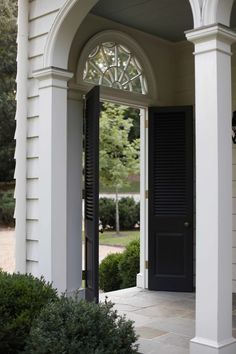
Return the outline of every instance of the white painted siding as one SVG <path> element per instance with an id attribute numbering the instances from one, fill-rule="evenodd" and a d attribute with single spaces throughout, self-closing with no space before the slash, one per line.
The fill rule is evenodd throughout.
<path id="1" fill-rule="evenodd" d="M 60 9 L 66 0 L 56 0 L 52 1 L 44 0 L 35 0 L 30 1 L 29 14 L 29 52 L 28 75 L 28 96 L 27 129 L 27 152 L 26 191 L 27 210 L 26 223 L 26 266 L 27 272 L 31 273 L 36 276 L 39 276 L 38 257 L 39 229 L 39 188 L 40 184 L 39 177 L 39 144 L 40 140 L 39 133 L 39 124 L 38 89 L 38 85 L 36 80 L 32 78 L 32 72 L 43 67 L 43 55 L 48 33 Z"/>

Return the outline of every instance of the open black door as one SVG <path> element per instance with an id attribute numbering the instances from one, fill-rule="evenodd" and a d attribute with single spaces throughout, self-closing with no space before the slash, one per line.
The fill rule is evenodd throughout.
<path id="1" fill-rule="evenodd" d="M 85 300 L 98 302 L 98 269 L 99 263 L 98 259 L 99 239 L 98 233 L 99 233 L 98 227 L 99 219 L 99 183 L 99 116 L 100 112 L 99 93 L 99 87 L 95 86 L 86 96 L 85 128 L 85 169 L 84 173 L 85 177 L 85 276 L 86 280 L 85 287 Z"/>
<path id="2" fill-rule="evenodd" d="M 192 107 L 172 107 L 150 108 L 149 113 L 149 289 L 153 290 L 180 291 L 193 291 L 193 112 Z"/>

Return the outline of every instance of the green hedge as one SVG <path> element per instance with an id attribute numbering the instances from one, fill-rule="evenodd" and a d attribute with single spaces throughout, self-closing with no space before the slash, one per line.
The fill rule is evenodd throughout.
<path id="1" fill-rule="evenodd" d="M 118 253 L 108 255 L 101 263 L 99 269 L 100 288 L 105 292 L 117 290 L 124 288 L 132 287 L 136 285 L 136 277 L 139 272 L 140 266 L 140 240 L 135 240 L 130 242 L 126 249 L 123 253 L 117 254 Z"/>
<path id="2" fill-rule="evenodd" d="M 32 323 L 35 318 L 40 312 L 43 307 L 49 302 L 57 299 L 56 291 L 47 283 L 42 279 L 37 279 L 30 275 L 10 274 L 0 271 L 0 353 L 14 354 L 19 353 L 24 349 L 26 340 L 29 334 Z"/>
<path id="3" fill-rule="evenodd" d="M 99 217 L 102 223 L 104 229 L 107 225 L 112 226 L 110 227 L 115 228 L 115 214 L 116 208 L 114 199 L 110 198 L 100 198 L 99 201 Z"/>
<path id="4" fill-rule="evenodd" d="M 62 297 L 59 301 L 50 304 L 43 309 L 38 318 L 34 321 L 27 344 L 25 354 L 47 354 L 51 353 L 64 354 L 93 354 L 127 354 L 138 353 L 138 347 L 136 343 L 137 337 L 134 331 L 133 322 L 126 320 L 125 317 L 118 316 L 116 311 L 112 310 L 112 303 L 101 304 L 89 303 L 82 301 L 78 302 L 70 298 Z"/>
<path id="5" fill-rule="evenodd" d="M 14 191 L 15 190 L 12 189 L 8 190 L 0 191 L 0 225 L 9 226 L 14 226 L 15 222 L 14 221 L 14 212 L 15 204 L 14 195 Z"/>
<path id="6" fill-rule="evenodd" d="M 135 226 L 140 220 L 140 203 L 136 203 L 133 197 L 124 197 L 119 200 L 119 205 L 120 227 L 121 230 L 134 230 Z M 116 211 L 115 200 L 111 198 L 100 198 L 99 203 L 99 216 L 101 221 L 104 229 L 108 225 L 114 229 L 115 229 L 116 218 L 115 215 Z"/>
<path id="7" fill-rule="evenodd" d="M 136 203 L 133 197 L 124 197 L 126 198 L 121 198 L 119 201 L 119 207 L 120 225 L 120 229 L 123 230 L 130 230 L 134 229 L 136 223 L 137 224 L 140 220 L 140 203 Z"/>

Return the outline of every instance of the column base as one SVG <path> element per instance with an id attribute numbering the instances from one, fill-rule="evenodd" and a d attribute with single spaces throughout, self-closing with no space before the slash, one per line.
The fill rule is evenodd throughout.
<path id="1" fill-rule="evenodd" d="M 190 341 L 190 354 L 236 354 L 236 339 L 232 338 L 230 338 L 222 343 L 223 342 L 219 343 L 215 342 L 201 338 L 196 337 Z"/>
<path id="2" fill-rule="evenodd" d="M 144 276 L 142 273 L 138 273 L 136 277 L 136 285 L 138 288 L 145 289 L 145 285 Z"/>

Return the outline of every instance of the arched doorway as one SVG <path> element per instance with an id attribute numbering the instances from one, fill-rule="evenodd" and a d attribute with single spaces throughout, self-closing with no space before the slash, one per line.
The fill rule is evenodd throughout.
<path id="1" fill-rule="evenodd" d="M 229 185 L 231 182 L 228 178 L 230 174 L 230 163 L 229 159 L 220 158 L 218 150 L 213 151 L 213 159 L 209 154 L 208 141 L 203 139 L 203 145 L 202 140 L 205 131 L 210 134 L 218 132 L 217 120 L 225 122 L 230 115 L 230 91 L 229 78 L 230 68 L 228 57 L 230 50 L 230 44 L 234 39 L 234 34 L 219 25 L 212 26 L 216 22 L 221 22 L 228 26 L 229 12 L 232 1 L 206 1 L 204 8 L 201 1 L 190 1 L 196 17 L 194 22 L 196 27 L 203 25 L 212 25 L 208 28 L 188 34 L 188 38 L 194 42 L 199 55 L 196 61 L 198 70 L 198 81 L 209 88 L 208 92 L 212 99 L 207 105 L 203 95 L 204 90 L 197 86 L 197 116 L 198 120 L 205 116 L 211 118 L 211 124 L 207 124 L 210 120 L 200 120 L 202 128 L 199 132 L 197 144 L 201 148 L 199 158 L 202 168 L 200 169 L 203 173 L 205 165 L 207 179 L 202 178 L 202 187 L 206 181 L 208 189 L 214 187 L 216 193 L 212 193 L 215 202 L 213 204 L 221 207 L 223 221 L 221 229 L 218 224 L 217 213 L 213 215 L 211 207 L 205 209 L 208 201 L 204 188 L 199 190 L 199 197 L 202 202 L 199 212 L 200 219 L 204 221 L 198 231 L 200 235 L 198 239 L 198 275 L 197 332 L 193 347 L 200 352 L 203 347 L 207 353 L 207 347 L 217 352 L 223 352 L 226 346 L 230 346 L 229 350 L 232 354 L 235 346 L 230 333 L 231 327 L 231 286 L 232 278 L 230 270 L 231 266 L 231 231 L 229 227 L 231 215 L 231 198 Z M 61 69 L 67 70 L 69 53 L 74 36 L 78 28 L 76 24 L 75 14 L 73 23 L 68 23 L 73 18 L 71 9 L 75 10 L 75 2 L 69 1 L 63 9 L 63 19 L 55 21 L 54 34 L 49 38 L 53 38 L 49 58 L 46 62 L 50 67 L 55 63 L 61 70 L 50 69 L 49 78 L 58 79 L 60 85 L 63 77 L 69 80 L 70 75 Z M 225 132 L 229 130 L 229 124 L 228 128 L 214 135 L 215 141 L 222 144 L 221 152 L 227 150 L 227 157 L 231 147 L 227 142 L 227 136 Z M 57 112 L 59 117 L 65 120 L 67 113 L 64 108 L 67 97 L 58 93 L 55 85 L 49 85 L 54 98 L 61 98 L 65 104 L 61 106 L 64 112 Z M 212 75 L 208 75 L 212 68 L 217 66 L 217 60 L 221 55 L 225 65 L 223 70 L 215 70 Z M 215 44 L 223 45 L 226 50 L 220 52 L 215 45 L 209 51 L 211 42 L 206 33 L 215 40 Z M 165 72 L 166 87 L 163 83 L 162 88 L 171 88 L 173 83 L 169 79 L 171 75 Z M 215 263 L 208 266 L 209 251 L 205 246 L 212 246 L 211 256 L 214 255 Z M 206 45 L 208 50 L 200 54 L 199 39 Z M 224 92 L 218 91 L 223 88 L 220 84 L 216 86 L 216 82 L 225 84 L 228 94 L 224 98 Z M 174 96 L 178 104 L 183 98 L 183 92 L 178 91 L 178 97 Z M 48 108 L 53 108 L 48 116 L 52 119 L 56 115 L 51 103 Z M 215 176 L 222 171 L 226 171 L 221 179 L 215 180 Z M 77 4 L 82 5 L 80 14 L 86 7 L 86 3 L 78 0 Z M 161 103 L 166 104 L 163 93 L 164 89 L 160 94 Z M 202 65 L 200 63 L 200 58 L 211 58 Z M 68 29 L 63 28 L 65 17 L 70 14 L 66 19 Z M 39 99 L 47 103 L 46 97 L 42 94 Z M 54 170 L 59 164 L 59 157 L 53 165 Z M 206 283 L 211 289 L 211 297 L 207 292 Z M 52 233 L 54 239 L 58 230 L 53 228 Z M 211 174 L 214 169 L 217 173 L 211 179 Z M 59 178 L 58 185 L 63 185 L 63 180 Z M 67 33 L 68 36 L 59 38 L 62 33 Z M 194 94 L 190 93 L 187 99 L 191 100 Z M 66 163 L 66 159 L 63 155 L 63 168 Z M 42 92 L 46 93 L 46 81 Z M 200 182 L 203 175 L 196 177 Z M 52 127 L 58 132 L 56 124 Z M 51 266 L 51 258 L 49 257 L 49 266 Z M 222 168 L 218 170 L 218 162 Z M 64 219 L 60 224 L 64 227 Z M 65 52 L 59 51 L 65 47 Z M 63 206 L 60 211 L 66 211 Z M 63 228 L 63 238 L 66 232 Z M 59 282 L 56 273 L 55 280 Z M 92 2 L 91 2 L 87 5 L 92 7 Z M 163 62 L 167 57 L 163 55 Z M 63 135 L 63 128 L 59 132 Z M 64 173 L 65 168 L 59 170 Z M 56 263 L 53 270 L 57 270 Z M 67 277 L 63 272 L 63 279 Z M 219 291 L 222 284 L 222 289 L 225 291 Z M 56 146 L 60 145 L 54 140 Z M 218 193 L 219 188 L 223 193 Z M 210 244 L 205 244 L 207 239 Z M 223 139 L 219 139 L 222 133 Z M 201 146 L 205 145 L 205 151 Z M 226 194 L 227 198 L 221 198 Z M 65 214 L 59 212 L 60 216 Z M 63 263 L 62 271 L 65 268 Z M 214 53 L 215 57 L 210 57 Z M 44 81 L 46 74 L 44 71 Z M 204 78 L 208 78 L 207 83 Z M 211 184 L 214 179 L 215 184 Z M 211 233 L 213 228 L 215 232 Z M 169 47 L 169 55 L 171 51 Z"/>

